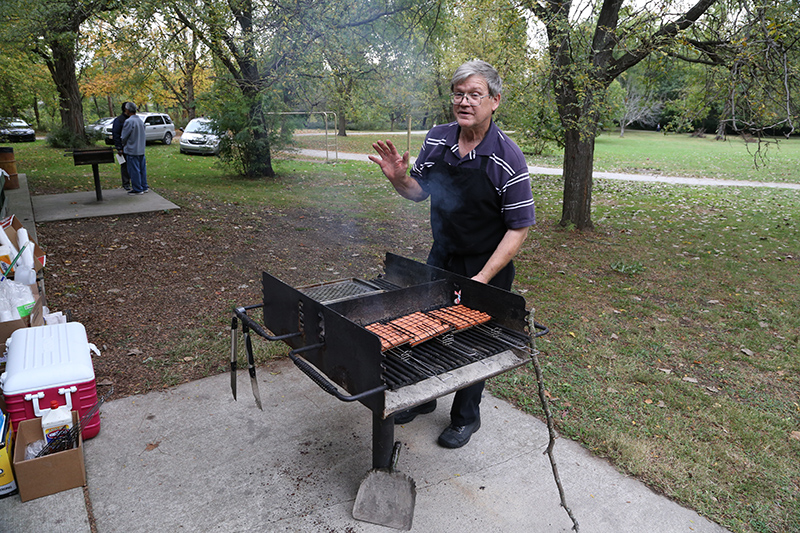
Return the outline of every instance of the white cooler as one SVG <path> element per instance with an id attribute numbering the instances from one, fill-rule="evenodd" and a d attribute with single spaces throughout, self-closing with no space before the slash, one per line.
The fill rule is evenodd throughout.
<path id="1" fill-rule="evenodd" d="M 78 412 L 80 418 L 97 403 L 96 383 L 90 351 L 100 354 L 96 347 L 88 342 L 84 326 L 76 321 L 67 323 L 24 328 L 14 331 L 7 341 L 7 355 L 6 370 L 0 376 L 0 384 L 8 412 L 13 424 L 14 432 L 22 420 L 40 417 L 47 412 L 52 401 Z M 81 428 L 84 440 L 97 436 L 100 429 L 100 417 L 98 412 Z"/>

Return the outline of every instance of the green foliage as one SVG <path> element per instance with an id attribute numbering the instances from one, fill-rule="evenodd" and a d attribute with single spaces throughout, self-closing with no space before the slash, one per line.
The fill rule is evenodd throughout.
<path id="1" fill-rule="evenodd" d="M 88 144 L 85 136 L 76 135 L 68 129 L 61 127 L 56 127 L 49 132 L 46 137 L 46 141 L 49 146 L 56 148 L 85 148 Z"/>
<path id="2" fill-rule="evenodd" d="M 548 75 L 548 66 L 543 60 L 536 58 L 529 59 L 527 70 L 518 74 L 498 111 L 498 119 L 507 129 L 516 131 L 515 140 L 524 153 L 537 156 L 547 155 L 564 146 L 564 130 L 557 112 L 554 96 Z"/>
<path id="3" fill-rule="evenodd" d="M 290 117 L 280 115 L 281 103 L 275 100 L 275 94 L 269 93 L 246 97 L 238 92 L 230 90 L 230 79 L 219 79 L 214 92 L 220 97 L 209 99 L 206 105 L 218 131 L 227 132 L 222 138 L 220 145 L 220 161 L 231 166 L 238 175 L 250 178 L 259 178 L 270 175 L 272 152 L 286 146 L 290 141 L 294 127 L 294 120 Z"/>
<path id="4" fill-rule="evenodd" d="M 618 261 L 611 263 L 611 269 L 622 274 L 631 275 L 635 275 L 640 273 L 644 271 L 645 269 L 641 262 L 637 261 L 629 263 L 622 261 Z"/>

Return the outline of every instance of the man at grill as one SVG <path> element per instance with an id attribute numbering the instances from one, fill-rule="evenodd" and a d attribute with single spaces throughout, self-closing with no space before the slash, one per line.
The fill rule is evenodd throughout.
<path id="1" fill-rule="evenodd" d="M 434 241 L 427 260 L 428 264 L 508 290 L 513 282 L 515 272 L 512 260 L 527 236 L 529 226 L 535 224 L 535 213 L 527 164 L 521 151 L 491 120 L 501 101 L 502 82 L 496 70 L 485 61 L 476 60 L 463 63 L 453 75 L 451 82 L 451 99 L 456 122 L 433 127 L 426 137 L 418 158 L 409 172 L 409 153 L 400 154 L 391 141 L 372 144 L 378 155 L 369 158 L 378 165 L 400 195 L 416 202 L 431 198 L 431 224 Z M 451 422 L 438 439 L 440 446 L 457 449 L 466 444 L 480 427 L 479 406 L 485 382 L 480 382 L 456 392 L 451 411 Z M 394 415 L 396 424 L 408 423 L 418 415 L 432 412 L 436 407 L 436 400 Z"/>

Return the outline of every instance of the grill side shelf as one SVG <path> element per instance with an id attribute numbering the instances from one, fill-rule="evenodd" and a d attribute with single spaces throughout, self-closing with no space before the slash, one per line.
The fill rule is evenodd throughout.
<path id="1" fill-rule="evenodd" d="M 382 378 L 391 390 L 396 390 L 422 380 L 444 374 L 466 365 L 489 358 L 509 349 L 526 350 L 530 339 L 527 335 L 509 329 L 492 322 L 437 337 L 413 347 L 406 345 L 386 350 L 384 354 Z"/>
<path id="2" fill-rule="evenodd" d="M 446 376 L 431 377 L 396 390 L 389 390 L 384 393 L 384 410 L 382 416 L 386 418 L 400 411 L 423 404 L 432 399 L 440 397 L 475 383 L 495 376 L 512 369 L 525 365 L 531 361 L 530 353 L 519 349 L 509 349 L 482 360 L 471 363 L 448 372 Z"/>

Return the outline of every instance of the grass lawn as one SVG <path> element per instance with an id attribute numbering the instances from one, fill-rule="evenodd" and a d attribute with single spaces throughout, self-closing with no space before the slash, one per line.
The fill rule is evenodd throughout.
<path id="1" fill-rule="evenodd" d="M 525 296 L 538 321 L 549 326 L 552 332 L 537 343 L 558 430 L 663 493 L 736 532 L 800 532 L 800 235 L 800 190 L 668 185 L 596 180 L 593 192 L 594 232 L 582 233 L 559 228 L 562 183 L 558 177 L 532 176 L 538 222 L 518 258 L 515 289 Z M 150 185 L 165 194 L 190 192 L 213 201 L 245 205 L 281 205 L 291 203 L 373 218 L 392 216 L 400 211 L 426 225 L 426 207 L 399 200 L 373 164 L 353 162 L 328 163 L 276 160 L 277 179 L 246 181 L 229 175 L 213 158 L 179 155 L 177 146 L 151 145 L 147 152 Z M 629 131 L 623 139 L 611 134 L 598 138 L 596 169 L 764 181 L 800 182 L 800 141 L 795 139 L 772 147 L 758 169 L 743 143 Z M 35 193 L 92 189 L 91 168 L 73 167 L 70 159 L 39 143 L 14 146 L 19 171 L 27 173 Z M 490 390 L 540 417 L 534 372 L 528 367 L 491 380 Z M 340 152 L 368 152 L 375 137 L 354 135 L 338 140 Z M 106 187 L 119 186 L 116 168 L 111 165 L 100 167 Z M 303 147 L 320 148 L 319 138 L 305 137 L 297 140 Z M 559 157 L 531 159 L 532 164 L 559 166 Z M 403 252 L 398 243 L 386 242 L 386 251 Z M 413 154 L 423 140 L 416 135 L 411 142 Z M 405 133 L 391 138 L 405 148 Z"/>

